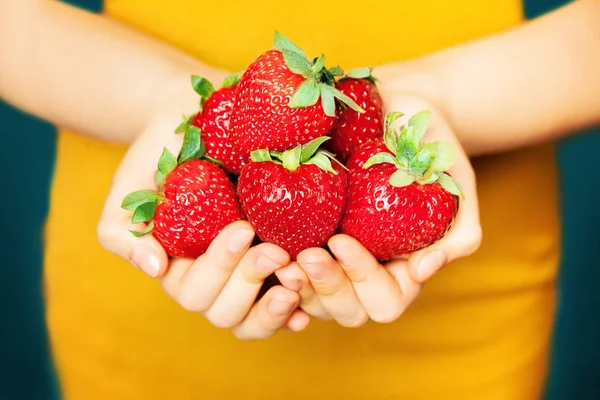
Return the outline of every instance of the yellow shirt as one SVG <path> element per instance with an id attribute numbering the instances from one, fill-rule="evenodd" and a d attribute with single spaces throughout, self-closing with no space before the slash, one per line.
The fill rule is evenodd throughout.
<path id="1" fill-rule="evenodd" d="M 386 399 L 505 400 L 538 398 L 543 379 L 554 305 L 554 280 L 557 266 L 558 230 L 555 194 L 555 162 L 552 148 L 532 149 L 475 161 L 479 184 L 484 240 L 480 252 L 441 271 L 426 286 L 419 300 L 395 323 L 384 325 L 370 323 L 361 329 L 344 329 L 333 323 L 314 322 L 304 334 L 281 333 L 266 341 L 249 343 L 236 340 L 229 332 L 215 329 L 199 315 L 184 311 L 164 294 L 158 283 L 143 276 L 129 265 L 104 251 L 96 242 L 95 227 L 114 172 L 125 149 L 61 131 L 47 238 L 46 274 L 49 327 L 56 362 L 66 399 Z M 109 15 L 170 43 L 210 63 L 233 71 L 242 69 L 271 45 L 273 30 L 280 30 L 311 55 L 325 53 L 330 61 L 349 68 L 409 58 L 514 26 L 523 20 L 520 1 L 514 0 L 413 0 L 354 2 L 328 2 L 309 0 L 295 3 L 274 1 L 107 0 L 106 11 Z"/>

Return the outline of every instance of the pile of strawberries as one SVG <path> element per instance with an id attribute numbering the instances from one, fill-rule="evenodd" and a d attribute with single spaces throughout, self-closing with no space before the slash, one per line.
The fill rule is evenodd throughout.
<path id="1" fill-rule="evenodd" d="M 355 237 L 379 260 L 385 260 L 429 246 L 445 234 L 457 212 L 460 187 L 446 172 L 454 162 L 453 146 L 443 142 L 421 143 L 429 122 L 429 111 L 424 111 L 412 116 L 407 125 L 396 129 L 395 122 L 402 114 L 393 111 L 384 117 L 383 104 L 370 68 L 359 68 L 345 74 L 340 67 L 327 68 L 325 56 L 309 60 L 303 51 L 276 31 L 273 49 L 261 54 L 244 72 L 227 77 L 218 91 L 204 78 L 192 76 L 192 87 L 201 96 L 199 112 L 185 119 L 175 132 L 184 134 L 183 145 L 177 158 L 165 148 L 159 162 L 155 177 L 159 191 L 143 190 L 128 194 L 121 207 L 133 212 L 132 223 L 148 223 L 143 232 L 131 231 L 136 235 L 153 234 L 171 256 L 196 258 L 205 252 L 209 244 L 225 226 L 237 220 L 246 219 L 253 225 L 260 240 L 282 246 L 294 259 L 303 249 L 324 246 L 337 231 Z"/>

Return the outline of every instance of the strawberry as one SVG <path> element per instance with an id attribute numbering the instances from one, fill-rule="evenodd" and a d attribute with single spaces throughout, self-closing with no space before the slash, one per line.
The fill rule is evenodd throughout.
<path id="1" fill-rule="evenodd" d="M 452 165 L 454 158 L 454 149 L 451 144 L 440 142 L 420 143 L 429 122 L 429 112 L 425 111 L 414 115 L 408 122 L 408 127 L 401 127 L 399 136 L 392 126 L 401 113 L 391 113 L 386 116 L 384 140 L 378 139 L 360 146 L 349 160 L 349 187 L 348 204 L 339 231 L 357 239 L 379 260 L 385 260 L 412 252 L 428 246 L 440 239 L 447 232 L 457 213 L 459 198 L 462 194 L 459 185 L 445 171 Z"/>
<path id="2" fill-rule="evenodd" d="M 279 245 L 293 257 L 306 248 L 323 246 L 335 232 L 343 214 L 346 201 L 347 190 L 346 173 L 341 164 L 329 162 L 332 155 L 317 148 L 329 137 L 322 137 L 282 153 L 263 150 L 254 151 L 251 156 L 251 162 L 243 168 L 238 184 L 238 191 L 243 210 L 261 240 Z"/>
<path id="3" fill-rule="evenodd" d="M 156 176 L 157 183 L 162 189 L 162 193 L 149 190 L 141 190 L 127 195 L 123 201 L 122 208 L 133 212 L 132 223 L 149 222 L 146 229 L 142 232 L 132 231 L 138 237 L 152 232 L 170 256 L 197 258 L 205 252 L 211 242 L 226 225 L 243 218 L 233 185 L 225 173 L 206 156 L 204 146 L 200 138 L 200 130 L 194 126 L 189 126 L 186 132 L 182 149 L 177 159 L 165 148 L 159 161 Z"/>
<path id="4" fill-rule="evenodd" d="M 236 98 L 240 74 L 235 74 L 226 78 L 221 88 L 215 91 L 214 86 L 207 79 L 197 76 L 192 76 L 192 86 L 201 98 L 200 104 L 201 108 L 199 112 L 188 118 L 176 129 L 176 133 L 185 132 L 190 124 L 199 128 L 202 133 L 202 139 L 206 147 L 206 154 L 222 163 L 222 169 L 231 174 L 239 174 L 244 165 L 249 161 L 249 156 L 241 154 L 234 150 L 228 139 L 228 135 L 231 112 Z"/>
<path id="5" fill-rule="evenodd" d="M 327 144 L 328 149 L 335 154 L 340 161 L 345 162 L 358 146 L 370 140 L 383 137 L 383 102 L 375 84 L 375 80 L 371 75 L 371 68 L 360 68 L 350 72 L 347 76 L 336 83 L 336 88 L 354 100 L 365 112 L 359 113 L 350 108 L 337 106 L 337 118 L 329 134 L 332 138 Z"/>
<path id="6" fill-rule="evenodd" d="M 236 150 L 243 154 L 250 154 L 253 150 L 266 149 L 274 151 L 284 151 L 306 143 L 316 138 L 326 135 L 333 125 L 335 116 L 335 98 L 359 112 L 364 112 L 353 100 L 335 88 L 333 74 L 324 67 L 326 59 L 323 55 L 311 63 L 303 51 L 282 35 L 276 31 L 274 43 L 275 49 L 267 51 L 257 58 L 242 75 L 230 122 L 230 140 Z"/>

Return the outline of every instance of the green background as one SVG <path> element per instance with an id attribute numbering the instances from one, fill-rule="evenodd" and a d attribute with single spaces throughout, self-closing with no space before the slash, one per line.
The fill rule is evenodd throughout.
<path id="1" fill-rule="evenodd" d="M 15 110 L 0 101 L 0 156 L 4 166 L 4 195 L 0 197 L 0 208 L 3 212 L 3 232 L 0 247 L 3 262 L 0 288 L 0 400 L 57 399 L 59 395 L 49 350 L 44 315 L 42 271 L 43 249 L 43 227 L 48 208 L 49 188 L 54 165 L 56 132 L 52 126 Z M 600 333 L 600 323 L 596 312 L 600 305 L 600 291 L 596 288 L 600 279 L 600 188 L 600 171 L 596 165 L 595 153 L 600 146 L 600 130 L 571 138 L 560 144 L 557 155 L 560 168 L 562 227 L 562 260 L 559 278 L 559 298 L 550 371 L 545 400 L 586 399 L 600 399 L 600 376 L 597 370 L 600 353 L 597 337 Z M 527 0 L 524 4 L 526 15 L 531 18 L 567 2 L 560 0 Z M 97 13 L 102 7 L 102 0 L 67 1 Z"/>

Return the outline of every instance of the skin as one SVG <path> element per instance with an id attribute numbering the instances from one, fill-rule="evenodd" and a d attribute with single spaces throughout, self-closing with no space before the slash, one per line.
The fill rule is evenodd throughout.
<path id="1" fill-rule="evenodd" d="M 219 83 L 227 73 L 194 59 L 162 43 L 142 35 L 104 16 L 95 15 L 50 0 L 5 0 L 0 3 L 0 94 L 6 101 L 55 124 L 102 140 L 133 143 L 117 172 L 98 227 L 98 239 L 106 249 L 127 260 L 152 277 L 160 279 L 167 293 L 185 308 L 203 314 L 216 326 L 231 328 L 242 340 L 266 338 L 284 327 L 297 332 L 307 327 L 309 314 L 322 319 L 334 319 L 342 325 L 356 327 L 371 319 L 382 323 L 396 320 L 420 293 L 422 283 L 447 263 L 475 252 L 481 240 L 474 174 L 467 156 L 493 153 L 554 140 L 600 122 L 600 51 L 600 1 L 579 0 L 541 18 L 511 30 L 412 61 L 379 66 L 374 73 L 382 82 L 379 86 L 387 108 L 410 115 L 425 108 L 432 110 L 432 125 L 425 138 L 455 142 L 460 152 L 451 173 L 462 185 L 466 195 L 453 228 L 441 241 L 406 258 L 381 265 L 357 242 L 343 234 L 331 238 L 329 245 L 335 257 L 319 249 L 307 249 L 291 265 L 284 251 L 270 244 L 249 248 L 251 227 L 242 221 L 231 225 L 216 238 L 213 248 L 226 244 L 236 251 L 210 251 L 196 260 L 169 260 L 160 245 L 150 236 L 135 238 L 130 233 L 129 214 L 119 208 L 123 195 L 143 187 L 153 188 L 152 176 L 164 145 L 175 154 L 181 145 L 179 135 L 164 135 L 180 122 L 180 114 L 196 111 L 197 97 L 189 88 L 189 77 L 193 72 Z M 274 287 L 254 305 L 257 287 L 274 270 L 285 285 Z M 210 296 L 197 298 L 197 285 L 204 285 Z"/>

